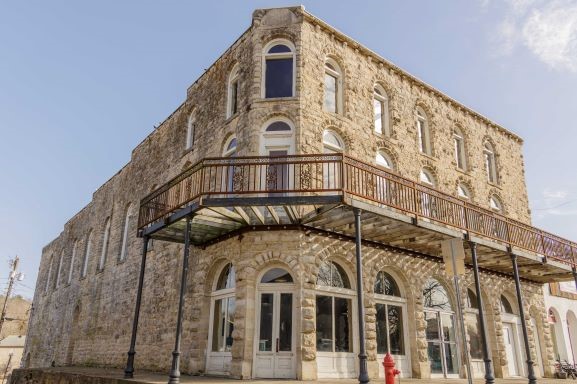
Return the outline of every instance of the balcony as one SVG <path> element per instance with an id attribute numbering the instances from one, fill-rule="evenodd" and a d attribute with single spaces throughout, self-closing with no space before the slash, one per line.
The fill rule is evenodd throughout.
<path id="1" fill-rule="evenodd" d="M 441 258 L 441 241 L 451 238 L 466 236 L 477 244 L 480 268 L 510 275 L 512 271 L 510 253 L 517 255 L 521 277 L 538 282 L 570 280 L 577 256 L 577 244 L 433 189 L 342 154 L 320 154 L 268 157 L 207 158 L 194 165 L 143 199 L 140 204 L 139 221 L 140 236 L 176 242 L 184 242 L 185 217 L 192 217 L 191 244 L 206 245 L 248 230 L 269 230 L 299 228 L 306 231 L 319 232 L 344 239 L 354 239 L 353 207 L 362 209 L 362 237 L 366 244 L 377 247 L 395 247 L 426 257 Z"/>

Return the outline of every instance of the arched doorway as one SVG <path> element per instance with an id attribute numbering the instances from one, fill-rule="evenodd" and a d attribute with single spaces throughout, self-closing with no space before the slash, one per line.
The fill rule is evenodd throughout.
<path id="1" fill-rule="evenodd" d="M 210 315 L 208 349 L 206 367 L 207 373 L 212 374 L 229 375 L 232 358 L 232 350 L 233 340 L 232 333 L 234 329 L 236 302 L 235 298 L 236 274 L 234 266 L 229 262 L 222 269 L 217 280 L 215 281 L 211 295 L 211 306 Z"/>
<path id="2" fill-rule="evenodd" d="M 567 324 L 569 339 L 571 357 L 574 364 L 577 360 L 577 317 L 573 311 L 569 310 L 567 313 Z"/>
<path id="3" fill-rule="evenodd" d="M 256 311 L 256 324 L 255 353 L 253 370 L 255 378 L 275 378 L 292 379 L 296 378 L 296 351 L 294 298 L 295 286 L 293 278 L 290 273 L 283 268 L 276 267 L 267 270 L 258 281 L 258 293 Z"/>
<path id="4" fill-rule="evenodd" d="M 524 368 L 522 363 L 521 346 L 521 340 L 519 334 L 520 323 L 521 319 L 519 318 L 517 308 L 512 305 L 510 300 L 504 295 L 500 295 L 500 301 L 501 315 L 503 331 L 503 339 L 507 363 L 507 372 L 509 377 L 523 376 L 524 372 Z"/>
<path id="5" fill-rule="evenodd" d="M 78 329 L 79 331 L 79 325 L 80 309 L 80 305 L 76 305 L 76 306 L 73 312 L 71 327 L 70 331 L 67 351 L 66 358 L 66 365 L 69 366 L 73 365 L 74 352 L 76 340 L 79 334 Z"/>
<path id="6" fill-rule="evenodd" d="M 555 308 L 551 307 L 548 312 L 548 320 L 550 328 L 555 358 L 557 360 L 568 360 L 567 349 L 564 338 L 564 333 L 562 321 L 559 312 Z"/>
<path id="7" fill-rule="evenodd" d="M 374 289 L 375 306 L 377 353 L 377 359 L 379 363 L 379 371 L 380 377 L 384 377 L 384 368 L 382 362 L 387 352 L 392 355 L 396 364 L 396 368 L 401 371 L 401 377 L 405 378 L 411 376 L 411 369 L 407 325 L 407 310 L 406 299 L 393 276 L 383 271 L 380 271 L 375 282 Z"/>
<path id="8" fill-rule="evenodd" d="M 456 319 L 448 294 L 445 288 L 438 280 L 431 278 L 425 284 L 423 290 L 423 296 L 425 311 L 427 349 L 431 372 L 431 377 L 436 377 L 459 378 L 459 356 L 456 333 L 457 330 Z"/>

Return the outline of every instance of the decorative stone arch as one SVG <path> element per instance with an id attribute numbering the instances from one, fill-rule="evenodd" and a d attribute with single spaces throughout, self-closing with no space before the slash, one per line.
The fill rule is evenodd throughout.
<path id="1" fill-rule="evenodd" d="M 475 191 L 472 184 L 468 179 L 461 175 L 460 175 L 455 182 L 455 187 L 453 191 L 453 195 L 454 193 L 458 198 L 462 198 L 462 197 L 458 195 L 458 189 L 459 185 L 464 185 L 467 189 L 470 194 L 469 199 L 464 199 L 467 201 L 473 203 L 475 200 Z"/>
<path id="2" fill-rule="evenodd" d="M 354 250 L 343 252 L 342 249 L 335 246 L 329 246 L 319 252 L 314 265 L 311 269 L 309 277 L 309 282 L 310 280 L 315 287 L 318 274 L 321 264 L 327 261 L 335 262 L 341 266 L 346 274 L 351 286 L 351 290 L 356 290 L 357 285 L 355 272 L 356 268 Z"/>
<path id="3" fill-rule="evenodd" d="M 434 184 L 433 187 L 438 189 L 440 187 L 441 181 L 439 172 L 437 170 L 436 166 L 434 166 L 432 162 L 427 159 L 425 159 L 421 161 L 422 166 L 419 168 L 418 173 L 416 179 L 420 182 L 421 182 L 420 175 L 422 170 L 425 170 L 430 173 L 434 180 Z"/>
<path id="4" fill-rule="evenodd" d="M 263 273 L 272 268 L 277 267 L 285 269 L 292 275 L 295 285 L 303 279 L 304 275 L 302 266 L 297 255 L 289 254 L 284 252 L 272 251 L 268 251 L 250 259 L 248 264 L 243 267 L 243 270 L 237 271 L 239 278 L 245 278 L 252 275 L 258 285 L 259 280 Z"/>
<path id="5" fill-rule="evenodd" d="M 505 203 L 504 202 L 502 195 L 498 189 L 494 188 L 490 188 L 486 201 L 483 203 L 487 204 L 489 210 L 492 210 L 489 204 L 490 204 L 490 200 L 493 196 L 497 197 L 499 201 L 501 204 L 501 212 L 498 212 L 502 215 L 507 215 L 507 207 Z"/>
<path id="6" fill-rule="evenodd" d="M 376 150 L 375 155 L 380 153 L 384 153 L 390 159 L 391 163 L 391 168 L 388 169 L 389 172 L 398 172 L 399 166 L 399 159 L 396 151 L 391 148 L 391 145 L 383 141 L 378 141 Z"/>

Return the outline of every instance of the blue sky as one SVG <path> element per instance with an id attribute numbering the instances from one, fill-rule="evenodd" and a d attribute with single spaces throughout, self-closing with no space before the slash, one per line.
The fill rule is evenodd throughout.
<path id="1" fill-rule="evenodd" d="M 9 258 L 20 254 L 26 278 L 16 292 L 32 298 L 42 247 L 59 234 L 65 222 L 90 201 L 92 193 L 129 160 L 131 150 L 184 100 L 186 88 L 250 25 L 253 9 L 298 4 L 284 1 L 153 1 L 149 0 L 84 2 L 31 0 L 4 2 L 0 14 L 0 152 L 3 158 L 0 175 L 0 285 L 5 285 Z M 303 1 L 307 10 L 416 76 L 523 137 L 527 179 L 534 225 L 577 241 L 577 149 L 577 0 L 540 0 L 334 1 Z"/>

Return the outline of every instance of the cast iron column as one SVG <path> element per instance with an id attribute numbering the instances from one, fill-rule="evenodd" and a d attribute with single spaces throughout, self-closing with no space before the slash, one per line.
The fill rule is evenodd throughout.
<path id="1" fill-rule="evenodd" d="M 184 236 L 184 249 L 183 266 L 181 278 L 180 295 L 177 319 L 176 334 L 175 347 L 173 353 L 172 365 L 169 376 L 168 384 L 178 384 L 180 381 L 180 372 L 179 368 L 180 358 L 180 347 L 182 328 L 182 314 L 184 303 L 184 297 L 186 289 L 186 283 L 188 268 L 188 264 L 190 241 L 191 220 L 189 216 L 186 219 L 186 228 Z"/>
<path id="2" fill-rule="evenodd" d="M 519 311 L 521 322 L 525 347 L 525 351 L 527 359 L 528 377 L 528 384 L 536 384 L 537 380 L 534 372 L 533 363 L 531 357 L 526 321 L 524 311 L 523 301 L 518 270 L 517 260 L 517 256 L 513 254 L 513 253 L 510 249 L 509 251 L 512 262 L 517 296 Z"/>
<path id="3" fill-rule="evenodd" d="M 479 271 L 477 257 L 476 243 L 469 240 L 469 248 L 470 246 L 473 265 L 475 287 L 477 298 L 477 303 L 479 315 L 479 324 L 482 341 L 483 357 L 485 369 L 485 384 L 493 384 L 495 381 L 488 343 L 485 318 L 484 315 L 484 309 L 482 299 L 479 275 Z"/>
<path id="4" fill-rule="evenodd" d="M 143 236 L 143 244 L 141 264 L 140 272 L 137 290 L 136 305 L 133 321 L 132 328 L 132 333 L 129 351 L 128 352 L 127 364 L 124 371 L 125 373 L 124 378 L 133 378 L 134 369 L 134 365 L 135 347 L 140 310 L 142 294 L 143 282 L 144 280 L 147 250 L 149 240 L 148 236 Z"/>
<path id="5" fill-rule="evenodd" d="M 365 319 L 364 296 L 362 265 L 361 234 L 361 212 L 359 208 L 354 208 L 353 210 L 355 218 L 355 234 L 356 246 L 355 250 L 356 258 L 357 288 L 359 339 L 359 366 L 360 370 L 358 379 L 361 384 L 369 383 L 370 381 L 367 369 L 367 357 L 365 345 Z"/>

